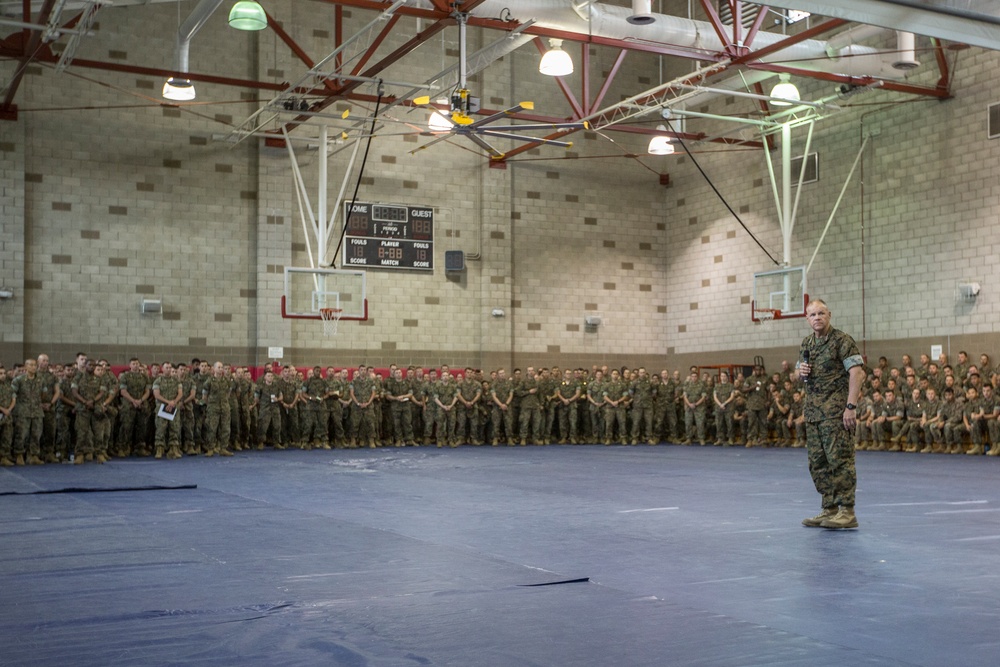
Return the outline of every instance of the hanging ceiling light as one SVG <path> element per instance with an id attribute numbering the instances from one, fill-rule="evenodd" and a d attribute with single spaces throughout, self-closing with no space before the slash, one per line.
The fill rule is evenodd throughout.
<path id="1" fill-rule="evenodd" d="M 668 136 L 662 135 L 654 135 L 651 139 L 648 145 L 647 152 L 653 155 L 669 155 L 674 153 L 675 149 Z M 667 128 L 662 124 L 657 126 L 658 131 L 666 132 Z"/>
<path id="2" fill-rule="evenodd" d="M 573 73 L 574 69 L 574 64 L 569 54 L 562 50 L 561 45 L 563 40 L 554 38 L 549 38 L 550 48 L 543 56 L 539 65 L 539 73 L 550 76 L 565 76 Z"/>
<path id="3" fill-rule="evenodd" d="M 772 88 L 770 95 L 773 98 L 780 98 L 782 100 L 772 99 L 771 104 L 778 106 L 791 106 L 793 101 L 781 101 L 788 100 L 800 101 L 800 95 L 796 86 L 790 82 L 790 75 L 782 72 L 779 76 L 779 83 Z"/>
<path id="4" fill-rule="evenodd" d="M 189 101 L 195 99 L 196 95 L 195 88 L 190 80 L 178 77 L 170 77 L 165 82 L 162 89 L 162 97 L 166 99 L 177 101 Z"/>
<path id="5" fill-rule="evenodd" d="M 235 3 L 231 10 L 228 21 L 230 26 L 236 29 L 247 31 L 252 31 L 263 30 L 268 26 L 266 14 L 261 6 L 256 2 L 252 0 L 241 0 Z"/>
<path id="6" fill-rule="evenodd" d="M 449 119 L 445 113 L 438 110 L 433 110 L 430 114 L 428 120 L 428 127 L 430 131 L 435 132 L 450 131 L 454 125 Z M 439 103 L 447 103 L 447 100 L 438 100 Z"/>

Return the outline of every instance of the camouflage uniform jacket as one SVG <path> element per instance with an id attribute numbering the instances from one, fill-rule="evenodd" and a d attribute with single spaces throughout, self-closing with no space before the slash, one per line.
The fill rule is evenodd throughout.
<path id="1" fill-rule="evenodd" d="M 733 395 L 734 387 L 730 382 L 722 383 L 721 382 L 715 386 L 713 393 L 714 397 L 721 403 L 725 404 L 725 408 L 720 408 L 717 403 L 713 402 L 715 409 L 719 411 L 729 412 L 731 413 L 735 406 L 735 399 L 726 404 L 724 403 Z"/>
<path id="2" fill-rule="evenodd" d="M 653 387 L 647 375 L 641 379 L 637 379 L 631 384 L 630 391 L 633 406 L 640 408 L 652 408 L 654 399 L 653 392 Z"/>
<path id="3" fill-rule="evenodd" d="M 78 373 L 74 379 L 71 386 L 85 400 L 97 402 L 103 394 L 104 388 L 101 380 L 94 375 L 90 374 L 82 374 Z M 77 409 L 86 408 L 85 404 L 77 402 Z"/>
<path id="4" fill-rule="evenodd" d="M 512 384 L 510 378 L 505 378 L 501 379 L 497 379 L 492 385 L 491 393 L 496 396 L 496 400 L 505 405 L 508 405 L 508 400 L 512 401 L 511 395 L 512 389 Z M 496 405 L 495 401 L 493 404 Z"/>
<path id="5" fill-rule="evenodd" d="M 232 390 L 232 386 L 229 379 L 225 377 L 217 377 L 213 375 L 206 379 L 204 383 L 201 385 L 200 396 L 206 406 L 213 407 L 224 410 L 229 410 L 229 399 Z M 160 391 L 162 396 L 167 397 L 161 385 Z M 176 390 L 174 388 L 171 393 Z"/>
<path id="6" fill-rule="evenodd" d="M 158 389 L 162 399 L 157 402 L 164 404 L 167 402 L 175 400 L 178 394 L 178 389 L 181 388 L 181 383 L 177 378 L 161 375 L 154 381 L 153 386 L 154 390 Z"/>
<path id="7" fill-rule="evenodd" d="M 812 334 L 805 337 L 801 343 L 799 358 L 804 358 L 804 353 L 808 351 L 812 370 L 807 385 L 806 395 L 804 399 L 806 420 L 810 422 L 841 418 L 844 412 L 848 397 L 850 369 L 855 366 L 863 366 L 864 361 L 853 338 L 840 330 L 831 329 L 829 334 L 822 338 Z"/>
<path id="8" fill-rule="evenodd" d="M 143 395 L 150 384 L 150 380 L 147 374 L 141 371 L 125 371 L 119 377 L 119 390 L 128 392 L 131 397 L 136 400 L 142 399 Z M 123 405 L 131 405 L 126 397 L 122 393 L 121 397 Z"/>
<path id="9" fill-rule="evenodd" d="M 11 385 L 17 400 L 14 410 L 19 417 L 36 418 L 43 416 L 43 410 L 41 406 L 42 398 L 42 379 L 37 375 L 33 378 L 29 378 L 27 374 L 23 374 L 14 378 Z"/>

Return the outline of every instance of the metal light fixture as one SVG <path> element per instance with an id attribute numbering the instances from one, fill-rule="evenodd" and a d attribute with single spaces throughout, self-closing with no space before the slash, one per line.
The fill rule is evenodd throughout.
<path id="1" fill-rule="evenodd" d="M 647 152 L 653 155 L 669 155 L 674 153 L 675 149 L 669 138 L 664 135 L 654 135 L 651 139 L 648 145 Z M 662 124 L 657 126 L 657 130 L 666 132 L 667 128 Z"/>
<path id="2" fill-rule="evenodd" d="M 445 112 L 436 109 L 431 111 L 428 120 L 428 129 L 433 132 L 442 132 L 451 130 L 455 126 L 449 118 L 449 114 Z M 448 104 L 450 100 L 444 99 L 438 99 L 437 104 Z"/>
<path id="3" fill-rule="evenodd" d="M 549 38 L 550 48 L 543 56 L 539 65 L 539 73 L 550 76 L 565 76 L 573 73 L 574 69 L 574 64 L 569 54 L 562 50 L 561 45 L 563 40 L 554 38 Z"/>
<path id="4" fill-rule="evenodd" d="M 261 6 L 256 2 L 252 0 L 241 0 L 232 7 L 228 20 L 231 27 L 239 30 L 250 31 L 256 31 L 265 29 L 268 26 L 266 14 Z"/>
<path id="5" fill-rule="evenodd" d="M 794 101 L 800 101 L 800 95 L 796 86 L 790 82 L 790 75 L 782 72 L 779 76 L 779 83 L 772 88 L 770 95 L 773 98 L 781 98 L 779 99 L 773 99 L 770 103 L 776 106 L 791 106 Z"/>
<path id="6" fill-rule="evenodd" d="M 195 99 L 196 92 L 191 80 L 178 77 L 170 77 L 165 82 L 162 89 L 162 97 L 166 99 L 177 101 L 189 101 Z"/>

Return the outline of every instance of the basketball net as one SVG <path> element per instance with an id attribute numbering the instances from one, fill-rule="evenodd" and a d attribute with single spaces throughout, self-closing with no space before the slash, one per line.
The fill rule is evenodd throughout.
<path id="1" fill-rule="evenodd" d="M 323 322 L 323 331 L 325 336 L 330 337 L 337 335 L 339 322 L 341 318 L 343 310 L 338 308 L 319 308 L 320 316 Z"/>
<path id="2" fill-rule="evenodd" d="M 768 326 L 772 324 L 776 316 L 779 311 L 772 309 L 754 309 L 754 316 L 757 323 L 764 326 Z"/>

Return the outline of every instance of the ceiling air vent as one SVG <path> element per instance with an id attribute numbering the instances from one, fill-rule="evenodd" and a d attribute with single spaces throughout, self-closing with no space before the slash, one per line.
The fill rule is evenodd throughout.
<path id="1" fill-rule="evenodd" d="M 811 183 L 819 180 L 818 154 L 814 152 L 806 155 L 806 164 L 805 171 L 802 183 Z M 800 172 L 802 168 L 802 156 L 791 159 L 791 179 L 793 187 L 797 185 Z"/>
<path id="2" fill-rule="evenodd" d="M 1000 137 L 1000 103 L 996 103 L 988 106 L 988 138 L 992 139 Z"/>
<path id="3" fill-rule="evenodd" d="M 748 30 L 753 24 L 762 9 L 760 5 L 743 2 L 741 16 L 743 28 Z M 729 0 L 719 0 L 718 5 L 718 12 L 721 22 L 726 25 L 733 25 L 733 16 L 731 6 Z"/>

